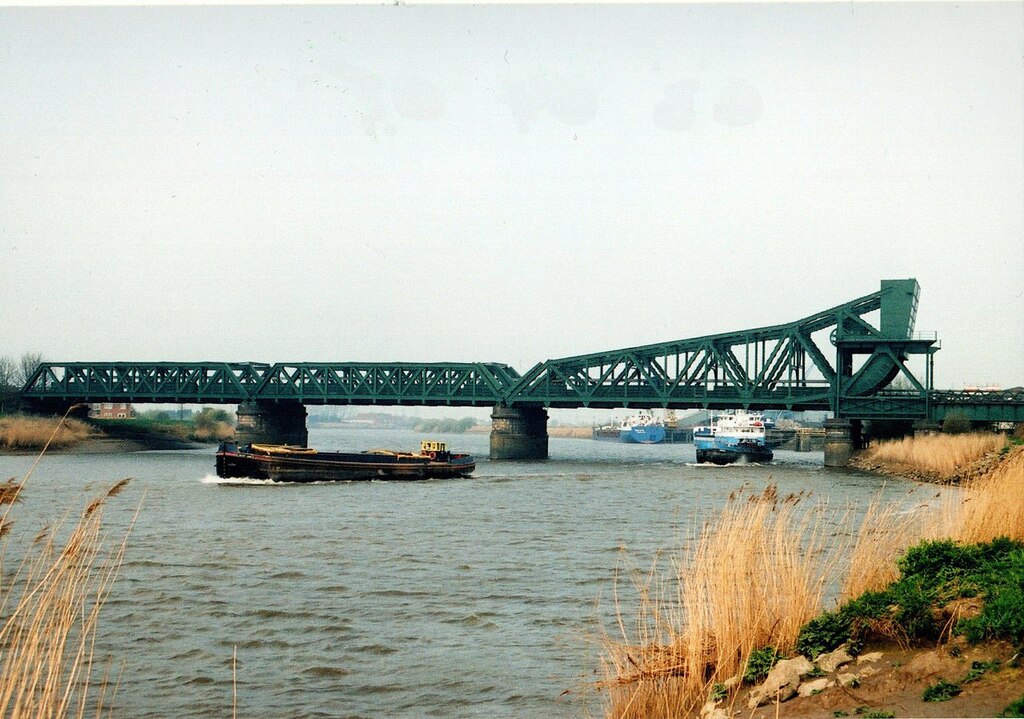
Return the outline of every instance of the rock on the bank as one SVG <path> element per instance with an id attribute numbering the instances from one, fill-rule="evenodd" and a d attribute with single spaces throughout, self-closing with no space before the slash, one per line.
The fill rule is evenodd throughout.
<path id="1" fill-rule="evenodd" d="M 785 701 L 793 697 L 796 693 L 802 677 L 812 672 L 814 668 L 810 661 L 802 656 L 792 659 L 779 661 L 769 673 L 764 683 L 751 691 L 748 701 L 748 707 L 752 709 L 773 700 Z"/>
<path id="2" fill-rule="evenodd" d="M 853 657 L 849 653 L 845 644 L 829 653 L 820 655 L 816 662 L 820 669 L 826 672 L 831 673 L 840 667 L 853 661 Z"/>

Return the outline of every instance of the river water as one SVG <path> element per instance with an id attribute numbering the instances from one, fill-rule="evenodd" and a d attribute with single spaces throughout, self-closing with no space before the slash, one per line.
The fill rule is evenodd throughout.
<path id="1" fill-rule="evenodd" d="M 695 467 L 693 445 L 645 446 L 552 437 L 549 462 L 479 462 L 473 478 L 422 482 L 223 486 L 213 477 L 214 449 L 103 455 L 50 454 L 41 461 L 13 515 L 22 534 L 32 534 L 123 476 L 134 480 L 106 509 L 105 522 L 116 539 L 141 505 L 124 564 L 102 617 L 96 656 L 121 674 L 114 714 L 129 717 L 232 716 L 232 652 L 237 650 L 238 716 L 274 717 L 575 717 L 600 714 L 600 699 L 586 690 L 599 663 L 594 628 L 613 625 L 612 591 L 617 566 L 648 568 L 657 551 L 676 548 L 695 523 L 712 517 L 736 488 L 777 482 L 780 494 L 810 490 L 835 506 L 863 507 L 875 495 L 902 502 L 912 485 L 853 472 L 823 469 L 821 453 L 779 452 L 771 466 Z M 310 444 L 325 449 L 416 448 L 425 436 L 409 431 L 311 429 Z M 488 435 L 433 436 L 456 450 L 487 457 Z M 0 479 L 24 475 L 33 458 L 0 455 Z"/>

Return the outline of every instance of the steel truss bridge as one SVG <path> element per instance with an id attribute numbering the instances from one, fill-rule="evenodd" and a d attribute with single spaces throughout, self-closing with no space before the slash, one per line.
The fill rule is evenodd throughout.
<path id="1" fill-rule="evenodd" d="M 28 405 L 58 407 L 83 402 L 178 403 L 300 403 L 304 405 L 385 405 L 496 406 L 527 408 L 672 408 L 829 410 L 839 417 L 862 419 L 940 419 L 954 411 L 977 421 L 1024 421 L 1024 391 L 994 392 L 937 391 L 932 387 L 934 356 L 940 346 L 936 337 L 913 334 L 920 288 L 915 279 L 883 280 L 878 291 L 786 324 L 544 361 L 522 375 L 508 365 L 497 363 L 282 363 L 78 362 L 41 364 L 20 392 Z"/>

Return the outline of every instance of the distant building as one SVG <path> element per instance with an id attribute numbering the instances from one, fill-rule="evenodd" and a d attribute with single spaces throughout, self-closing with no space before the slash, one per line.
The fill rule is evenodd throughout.
<path id="1" fill-rule="evenodd" d="M 130 419 L 134 418 L 134 411 L 131 403 L 118 403 L 106 402 L 104 403 L 94 403 L 90 405 L 89 415 L 91 418 L 104 419 Z"/>

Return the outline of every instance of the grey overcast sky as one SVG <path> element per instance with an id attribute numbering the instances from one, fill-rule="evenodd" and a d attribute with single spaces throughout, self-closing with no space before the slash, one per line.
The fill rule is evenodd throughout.
<path id="1" fill-rule="evenodd" d="M 936 385 L 1024 383 L 1024 4 L 811 4 L 596 6 L 388 6 L 0 8 L 0 355 L 39 352 L 51 360 L 502 361 L 522 371 L 541 359 L 787 322 L 878 289 L 881 278 L 917 277 L 923 288 L 917 330 L 939 332 Z"/>

